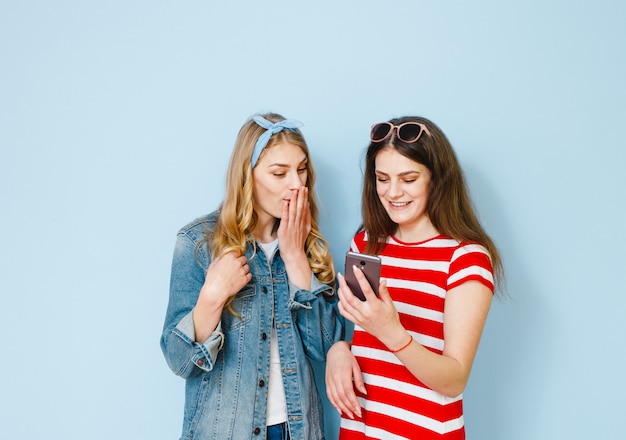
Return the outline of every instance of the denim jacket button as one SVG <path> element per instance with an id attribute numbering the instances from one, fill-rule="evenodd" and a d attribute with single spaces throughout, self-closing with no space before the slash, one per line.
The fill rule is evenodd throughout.
<path id="1" fill-rule="evenodd" d="M 256 435 L 259 435 L 261 431 L 259 427 L 256 427 L 253 432 L 255 436 Z"/>
<path id="2" fill-rule="evenodd" d="M 264 340 L 268 339 L 267 338 L 267 334 L 266 333 L 262 333 L 261 335 L 261 339 Z"/>
<path id="3" fill-rule="evenodd" d="M 260 387 L 264 387 L 265 383 L 264 380 L 260 380 L 258 384 L 259 386 Z"/>
<path id="4" fill-rule="evenodd" d="M 199 360 L 198 358 L 197 365 L 201 367 L 202 366 L 204 365 L 204 359 L 200 358 Z"/>
<path id="5" fill-rule="evenodd" d="M 267 287 L 265 286 L 262 287 L 262 292 L 265 293 L 269 292 L 268 291 Z"/>

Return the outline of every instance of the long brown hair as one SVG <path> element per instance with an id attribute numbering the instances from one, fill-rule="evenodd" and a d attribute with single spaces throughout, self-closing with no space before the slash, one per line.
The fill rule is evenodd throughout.
<path id="1" fill-rule="evenodd" d="M 256 141 L 266 130 L 251 119 L 242 126 L 237 137 L 227 173 L 225 194 L 214 230 L 209 233 L 207 237 L 211 244 L 212 256 L 217 257 L 232 251 L 244 256 L 247 243 L 255 244 L 251 232 L 257 223 L 257 215 L 254 209 L 253 198 L 253 185 L 251 157 Z M 309 199 L 311 214 L 311 231 L 305 241 L 305 251 L 312 271 L 320 281 L 326 284 L 333 284 L 335 277 L 334 265 L 327 243 L 318 228 L 318 209 L 314 192 L 315 174 L 308 147 L 300 130 L 286 129 L 278 133 L 272 135 L 267 145 L 261 154 L 259 160 L 268 149 L 279 143 L 286 142 L 299 146 L 306 155 L 307 179 L 306 185 L 309 190 Z M 269 121 L 275 123 L 285 119 L 282 115 L 274 113 L 260 115 Z M 281 220 L 276 219 L 275 229 Z"/>
<path id="2" fill-rule="evenodd" d="M 365 253 L 376 254 L 383 249 L 388 237 L 396 232 L 398 225 L 391 220 L 380 201 L 376 188 L 375 160 L 378 153 L 385 148 L 392 148 L 402 155 L 427 167 L 431 174 L 431 180 L 426 212 L 432 224 L 441 234 L 463 242 L 476 242 L 484 246 L 489 252 L 494 270 L 494 279 L 501 284 L 503 280 L 503 267 L 500 255 L 495 244 L 481 225 L 474 210 L 466 184 L 464 175 L 452 146 L 443 132 L 431 121 L 423 117 L 407 116 L 388 121 L 395 126 L 408 122 L 417 122 L 425 125 L 429 133 L 422 134 L 417 142 L 407 143 L 399 139 L 395 131 L 385 142 L 370 142 L 366 153 L 362 205 L 363 228 L 368 236 Z"/>

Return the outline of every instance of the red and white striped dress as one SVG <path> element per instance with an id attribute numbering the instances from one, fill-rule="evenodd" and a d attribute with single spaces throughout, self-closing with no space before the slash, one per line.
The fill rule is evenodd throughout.
<path id="1" fill-rule="evenodd" d="M 362 408 L 362 418 L 350 419 L 342 416 L 339 439 L 344 440 L 382 439 L 387 440 L 413 439 L 426 440 L 432 439 L 465 440 L 462 400 L 462 395 L 450 398 L 432 390 L 415 378 L 380 341 L 355 324 L 352 351 L 359 363 L 367 390 L 366 396 L 357 392 Z M 381 278 L 386 280 L 389 292 L 399 313 L 402 324 L 417 342 L 436 353 L 442 353 L 444 348 L 443 315 L 447 291 L 473 279 L 481 282 L 493 290 L 493 271 L 487 250 L 481 244 L 463 243 L 443 236 L 439 236 L 419 243 L 403 243 L 392 237 L 388 238 L 386 246 L 380 256 L 382 260 Z M 365 246 L 365 233 L 361 232 L 355 236 L 351 247 L 352 251 L 362 251 Z"/>

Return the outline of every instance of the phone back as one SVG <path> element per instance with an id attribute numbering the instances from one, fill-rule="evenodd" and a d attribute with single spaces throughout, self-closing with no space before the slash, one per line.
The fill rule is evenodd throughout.
<path id="1" fill-rule="evenodd" d="M 344 272 L 346 282 L 353 293 L 356 296 L 363 301 L 365 301 L 365 297 L 355 276 L 354 275 L 352 267 L 355 266 L 361 269 L 376 295 L 378 295 L 378 289 L 380 282 L 380 276 L 381 262 L 380 257 L 353 252 L 347 252 L 346 255 Z"/>

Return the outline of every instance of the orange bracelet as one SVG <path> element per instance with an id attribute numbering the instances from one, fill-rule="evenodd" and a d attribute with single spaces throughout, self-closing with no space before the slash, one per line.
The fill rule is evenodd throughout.
<path id="1" fill-rule="evenodd" d="M 389 350 L 393 353 L 397 353 L 403 350 L 409 346 L 413 341 L 413 338 L 410 334 L 410 338 L 409 340 L 405 345 L 400 348 L 396 350 Z"/>

